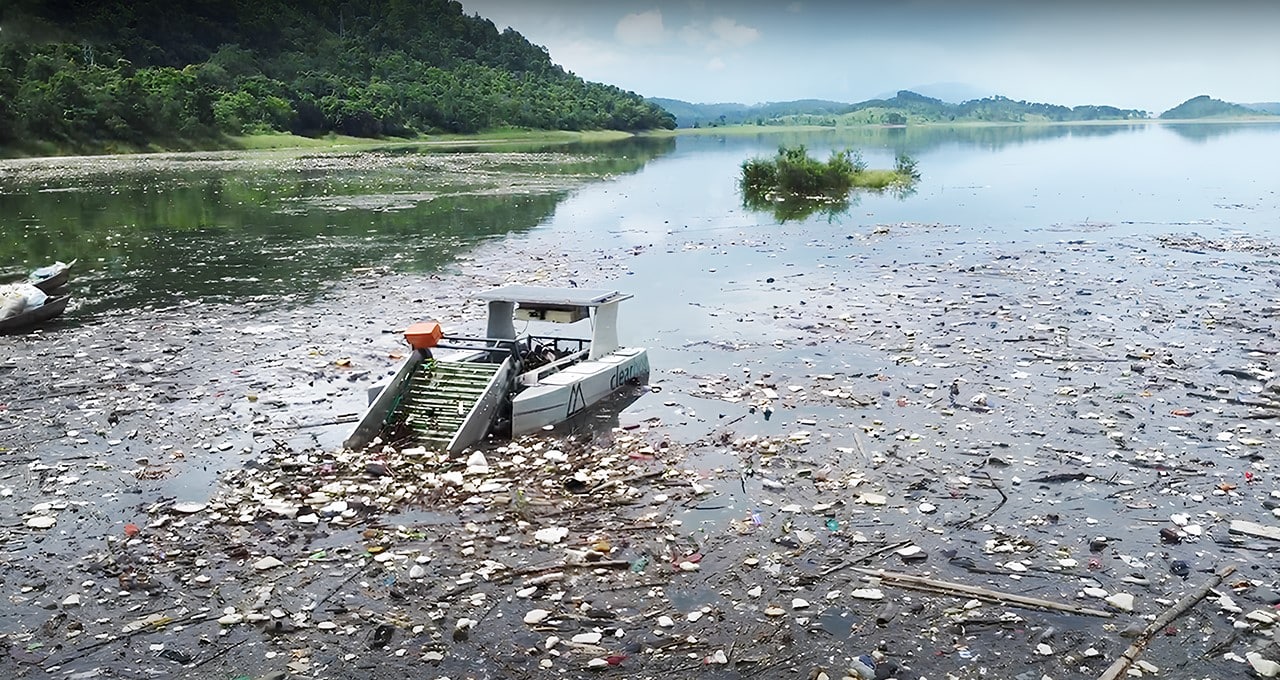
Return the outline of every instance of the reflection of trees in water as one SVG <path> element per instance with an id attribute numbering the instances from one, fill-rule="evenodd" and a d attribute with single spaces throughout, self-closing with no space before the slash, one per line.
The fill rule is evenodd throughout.
<path id="1" fill-rule="evenodd" d="M 945 146 L 975 147 L 993 150 L 1005 147 L 1064 138 L 1102 137 L 1138 131 L 1146 128 L 1145 124 L 1111 124 L 1107 125 L 940 125 L 896 127 L 864 126 L 827 129 L 782 129 L 775 131 L 763 127 L 758 134 L 738 133 L 723 135 L 692 135 L 684 138 L 683 144 L 702 145 L 708 136 L 717 146 L 750 147 L 807 144 L 812 147 L 829 145 L 833 148 L 881 149 L 918 156 Z"/>
<path id="2" fill-rule="evenodd" d="M 803 196 L 788 195 L 782 196 L 760 190 L 744 189 L 743 194 L 743 206 L 750 210 L 770 213 L 778 223 L 805 219 L 816 214 L 824 215 L 829 221 L 846 213 L 860 202 L 860 198 L 851 192 L 839 195 Z"/>
<path id="3" fill-rule="evenodd" d="M 1276 122 L 1254 123 L 1186 123 L 1175 122 L 1165 123 L 1161 126 L 1187 140 L 1201 143 L 1253 129 L 1263 129 L 1269 131 L 1274 131 L 1280 127 L 1280 119 Z"/>
<path id="4" fill-rule="evenodd" d="M 675 149 L 674 138 L 659 138 L 596 149 L 553 150 L 554 159 L 538 155 L 493 163 L 495 156 L 467 160 L 491 162 L 479 172 L 439 172 L 440 160 L 399 151 L 355 156 L 355 162 L 336 168 L 321 163 L 301 168 L 240 168 L 222 172 L 195 164 L 163 171 L 130 170 L 127 163 L 108 172 L 83 172 L 78 176 L 39 183 L 10 178 L 0 190 L 0 269 L 16 276 L 35 266 L 78 258 L 78 291 L 113 307 L 196 299 L 242 300 L 261 295 L 313 295 L 357 268 L 393 264 L 399 270 L 432 271 L 482 240 L 534 228 L 553 215 L 557 205 L 587 178 L 637 172 L 651 159 Z"/>
<path id="5" fill-rule="evenodd" d="M 571 159 L 561 166 L 563 171 L 576 172 L 580 168 L 591 168 L 598 172 L 634 172 L 649 161 L 672 152 L 676 147 L 676 138 L 672 136 L 649 136 L 639 135 L 616 140 L 596 141 L 571 141 L 558 146 L 534 142 L 516 142 L 512 143 L 458 146 L 447 149 L 433 149 L 421 147 L 402 148 L 400 153 L 420 153 L 443 154 L 453 153 L 520 152 L 526 153 L 549 152 L 559 152 L 581 157 L 576 163 Z"/>
<path id="6" fill-rule="evenodd" d="M 856 189 L 848 193 L 813 196 L 778 195 L 771 192 L 747 187 L 742 188 L 743 204 L 744 208 L 755 211 L 770 213 L 778 223 L 802 220 L 815 215 L 824 216 L 828 222 L 848 213 L 850 209 L 859 205 L 863 194 L 868 193 L 886 194 L 902 200 L 915 194 L 917 190 L 916 183 L 892 185 L 881 190 Z"/>

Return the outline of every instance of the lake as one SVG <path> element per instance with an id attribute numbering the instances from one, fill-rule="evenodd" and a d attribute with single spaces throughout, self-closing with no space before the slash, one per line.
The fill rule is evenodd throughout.
<path id="1" fill-rule="evenodd" d="M 352 268 L 385 266 L 415 274 L 437 270 L 478 243 L 530 232 L 556 240 L 567 234 L 609 244 L 625 243 L 651 248 L 737 236 L 798 245 L 898 222 L 934 226 L 931 238 L 1049 243 L 1084 234 L 1092 238 L 1122 238 L 1171 230 L 1209 234 L 1265 233 L 1277 225 L 1278 199 L 1267 166 L 1280 144 L 1277 125 L 1154 125 L 919 128 L 685 136 L 535 152 L 479 153 L 401 147 L 362 153 L 227 153 L 0 162 L 0 270 L 14 274 L 56 259 L 81 259 L 82 310 L 89 313 L 174 300 L 233 301 L 256 295 L 311 295 Z M 872 167 L 891 167 L 895 153 L 907 152 L 918 160 L 924 176 L 915 194 L 905 199 L 873 194 L 858 196 L 850 213 L 831 219 L 821 215 L 779 228 L 771 216 L 743 211 L 735 180 L 741 162 L 770 155 L 781 145 L 803 144 L 821 159 L 834 149 L 858 148 Z"/>
<path id="2" fill-rule="evenodd" d="M 546 656 L 545 630 L 520 623 L 531 600 L 562 614 L 557 634 L 604 628 L 604 652 L 626 651 L 629 671 L 676 677 L 727 649 L 734 664 L 699 672 L 726 679 L 764 668 L 801 674 L 842 665 L 871 648 L 922 677 L 1013 677 L 1035 661 L 1034 677 L 1098 670 L 1123 648 L 1114 631 L 1154 615 L 1221 566 L 1235 565 L 1261 585 L 1235 587 L 1243 609 L 1267 608 L 1278 578 L 1269 544 L 1228 530 L 1228 518 L 1273 525 L 1277 320 L 1280 310 L 1280 196 L 1272 167 L 1280 152 L 1280 124 L 1156 124 L 713 132 L 603 144 L 479 149 L 390 146 L 357 151 L 174 154 L 0 161 L 0 270 L 14 276 L 57 259 L 77 259 L 72 310 L 40 333 L 0 338 L 8 358 L 0 364 L 0 516 L 61 515 L 51 532 L 12 525 L 1 581 L 13 585 L 0 627 L 28 643 L 12 663 L 60 663 L 65 672 L 112 664 L 113 647 L 70 655 L 60 650 L 67 593 L 85 593 L 85 636 L 111 633 L 161 600 L 217 610 L 266 596 L 250 563 L 269 553 L 298 561 L 269 597 L 303 627 L 260 648 L 260 631 L 227 623 L 213 645 L 173 629 L 138 638 L 198 656 L 228 674 L 270 672 L 302 647 L 317 666 L 362 676 L 370 636 L 392 635 L 410 654 L 379 657 L 380 671 L 403 677 L 439 651 L 441 674 L 539 660 L 574 673 L 586 668 L 582 649 Z M 373 385 L 391 373 L 404 350 L 396 329 L 432 316 L 451 329 L 478 332 L 481 310 L 469 294 L 505 282 L 616 288 L 635 295 L 620 310 L 622 340 L 650 348 L 651 387 L 583 428 L 485 452 L 504 465 L 562 446 L 578 468 L 536 463 L 493 481 L 500 493 L 440 496 L 377 510 L 412 475 L 361 488 L 359 523 L 301 528 L 255 509 L 263 494 L 312 487 L 304 476 L 268 486 L 254 475 L 288 474 L 334 454 Z M 785 221 L 743 208 L 736 182 L 741 162 L 801 143 L 821 159 L 834 149 L 858 148 L 870 167 L 890 167 L 902 151 L 916 158 L 923 179 L 908 195 L 857 194 L 847 212 Z M 1109 610 L 1114 619 L 986 606 L 959 611 L 952 596 L 887 594 L 916 611 L 884 629 L 874 621 L 881 606 L 844 595 L 866 584 L 848 560 L 870 553 L 866 564 Z M 1230 616 L 1204 602 L 1174 640 L 1157 641 L 1144 656 L 1172 674 L 1225 677 L 1242 672 Z M 471 578 L 496 562 L 538 576 L 563 546 L 540 545 L 527 534 L 558 521 L 641 574 L 601 568 L 530 595 L 513 579 Z M 563 479 L 613 459 L 621 476 L 656 468 L 663 476 L 612 506 L 577 511 Z M 110 570 L 125 554 L 157 579 L 135 584 Z M 514 508 L 523 485 L 567 509 Z M 171 657 L 119 652 L 154 674 L 173 669 Z M 127 521 L 146 526 L 145 541 L 107 543 Z M 326 638 L 308 623 L 325 615 L 348 627 Z M 462 614 L 483 621 L 469 642 L 452 627 Z M 427 586 L 408 577 L 409 560 L 433 570 Z M 313 611 L 318 587 L 344 604 Z M 169 510 L 176 498 L 203 509 L 179 517 Z M 1133 612 L 1100 598 L 1134 594 Z M 215 604 L 192 574 L 217 582 Z M 669 613 L 675 628 L 636 620 Z M 202 507 L 238 509 L 212 520 Z"/>

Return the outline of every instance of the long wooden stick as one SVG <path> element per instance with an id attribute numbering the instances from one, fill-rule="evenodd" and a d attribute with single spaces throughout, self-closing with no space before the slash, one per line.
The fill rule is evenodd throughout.
<path id="1" fill-rule="evenodd" d="M 907 546 L 912 545 L 913 541 L 909 540 L 905 540 L 890 545 L 884 546 L 876 550 L 866 554 L 854 560 L 844 561 L 838 564 L 824 568 L 820 573 L 820 576 L 825 576 L 860 562 L 866 562 L 884 553 L 894 551 Z"/>
<path id="2" fill-rule="evenodd" d="M 1228 576 L 1235 571 L 1235 566 L 1228 565 L 1195 590 L 1183 597 L 1143 630 L 1132 645 L 1100 676 L 1098 680 L 1115 680 L 1125 675 L 1130 665 L 1135 661 L 1153 637 L 1203 599 Z"/>
<path id="3" fill-rule="evenodd" d="M 1112 613 L 1096 609 L 1020 595 L 996 591 L 980 587 L 943 581 L 901 573 L 868 569 L 857 569 L 859 572 L 880 578 L 884 583 L 910 589 L 923 590 L 954 595 L 962 595 L 999 603 L 1030 608 L 1046 609 L 1106 618 L 1113 617 Z"/>

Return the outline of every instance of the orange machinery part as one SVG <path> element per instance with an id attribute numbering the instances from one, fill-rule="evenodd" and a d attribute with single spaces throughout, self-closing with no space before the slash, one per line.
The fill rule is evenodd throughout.
<path id="1" fill-rule="evenodd" d="M 428 349 L 435 346 L 444 335 L 439 323 L 435 322 L 419 322 L 411 325 L 405 330 L 404 337 L 413 349 L 418 350 Z"/>

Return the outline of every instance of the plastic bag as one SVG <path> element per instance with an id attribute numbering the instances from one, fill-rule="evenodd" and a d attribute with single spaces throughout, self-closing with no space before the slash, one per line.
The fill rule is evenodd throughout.
<path id="1" fill-rule="evenodd" d="M 0 286 L 0 319 L 6 319 L 41 306 L 46 302 L 48 296 L 41 289 L 29 284 L 19 283 Z"/>
<path id="2" fill-rule="evenodd" d="M 51 278 L 59 274 L 63 270 L 70 266 L 61 261 L 56 261 L 54 264 L 39 268 L 33 271 L 29 277 L 29 281 L 36 282 Z"/>
<path id="3" fill-rule="evenodd" d="M 47 300 L 48 296 L 44 291 L 33 285 L 21 285 L 22 292 L 26 297 L 26 301 L 25 310 L 30 310 L 42 306 Z"/>

